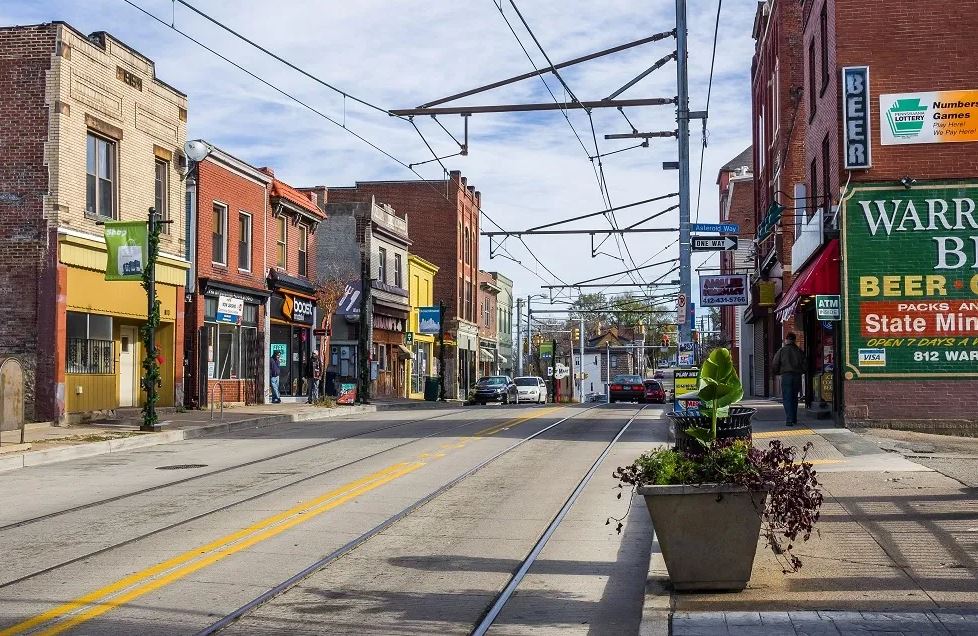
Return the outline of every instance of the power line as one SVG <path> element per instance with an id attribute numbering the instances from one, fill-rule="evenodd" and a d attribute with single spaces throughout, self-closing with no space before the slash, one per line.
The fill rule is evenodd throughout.
<path id="1" fill-rule="evenodd" d="M 699 222 L 699 217 L 703 182 L 704 162 L 705 152 L 708 140 L 707 125 L 712 89 L 712 84 L 714 73 L 717 47 L 719 23 L 720 19 L 722 4 L 722 0 L 718 0 L 712 50 L 710 72 L 709 76 L 705 110 L 706 114 L 702 121 L 702 141 L 700 157 L 697 199 L 695 217 L 695 222 Z"/>

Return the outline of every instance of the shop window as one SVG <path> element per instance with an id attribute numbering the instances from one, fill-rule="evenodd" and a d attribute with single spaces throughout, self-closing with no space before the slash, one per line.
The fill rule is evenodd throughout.
<path id="1" fill-rule="evenodd" d="M 212 238 L 212 262 L 216 264 L 223 265 L 227 265 L 227 217 L 228 209 L 226 205 L 215 201 L 213 205 Z"/>
<path id="2" fill-rule="evenodd" d="M 287 222 L 285 216 L 277 216 L 276 221 L 277 237 L 276 266 L 282 269 L 286 269 L 287 265 Z"/>
<path id="3" fill-rule="evenodd" d="M 207 334 L 208 348 L 207 355 L 209 379 L 241 379 L 249 367 L 248 362 L 249 353 L 248 344 L 256 342 L 257 330 L 258 305 L 247 303 L 243 305 L 241 324 L 216 323 L 215 319 L 219 298 L 207 296 L 204 303 L 205 327 Z"/>
<path id="4" fill-rule="evenodd" d="M 402 271 L 402 256 L 398 253 L 394 253 L 394 286 L 399 288 L 403 288 Z"/>
<path id="5" fill-rule="evenodd" d="M 89 132 L 87 137 L 86 213 L 107 218 L 115 218 L 116 162 L 116 143 Z"/>
<path id="6" fill-rule="evenodd" d="M 308 239 L 308 228 L 303 225 L 299 225 L 298 268 L 298 274 L 301 276 L 308 276 L 307 261 Z"/>
<path id="7" fill-rule="evenodd" d="M 387 253 L 385 248 L 379 246 L 378 251 L 378 275 L 377 277 L 380 282 L 386 284 L 387 282 Z"/>
<path id="8" fill-rule="evenodd" d="M 162 233 L 166 234 L 170 234 L 170 224 L 166 222 L 170 220 L 168 203 L 169 187 L 169 162 L 158 159 L 155 162 L 154 172 L 155 176 L 154 187 L 154 207 L 159 219 L 163 221 L 161 228 Z"/>
<path id="9" fill-rule="evenodd" d="M 66 334 L 67 338 L 66 359 L 66 372 L 76 374 L 114 374 L 114 343 L 112 331 L 112 317 L 69 311 L 66 318 Z"/>
<path id="10" fill-rule="evenodd" d="M 238 261 L 238 269 L 245 271 L 251 271 L 252 233 L 252 216 L 245 212 L 239 211 Z"/>

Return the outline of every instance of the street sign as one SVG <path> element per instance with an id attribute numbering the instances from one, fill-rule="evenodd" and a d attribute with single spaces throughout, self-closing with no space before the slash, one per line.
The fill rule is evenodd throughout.
<path id="1" fill-rule="evenodd" d="M 737 234 L 740 230 L 739 224 L 732 223 L 706 224 L 695 223 L 691 225 L 691 232 L 715 232 L 725 234 Z"/>
<path id="2" fill-rule="evenodd" d="M 405 332 L 405 344 L 412 344 L 414 341 L 414 333 L 412 332 Z"/>
<path id="3" fill-rule="evenodd" d="M 547 377 L 553 377 L 554 373 L 554 369 L 553 366 L 548 366 L 547 369 L 547 374 L 546 372 Z"/>
<path id="4" fill-rule="evenodd" d="M 684 293 L 680 293 L 677 299 L 677 324 L 683 325 L 687 322 L 688 306 L 687 298 Z"/>
<path id="5" fill-rule="evenodd" d="M 711 237 L 699 236 L 691 237 L 692 251 L 732 251 L 738 249 L 738 238 L 734 236 Z"/>
<path id="6" fill-rule="evenodd" d="M 816 295 L 816 318 L 820 321 L 841 321 L 841 306 L 840 295 Z"/>
<path id="7" fill-rule="evenodd" d="M 700 275 L 700 298 L 701 306 L 707 307 L 724 306 L 742 306 L 748 304 L 748 278 L 746 274 L 734 274 L 730 275 Z"/>
<path id="8" fill-rule="evenodd" d="M 692 352 L 694 349 L 694 342 L 680 342 L 679 345 L 679 352 Z"/>
<path id="9" fill-rule="evenodd" d="M 565 365 L 561 363 L 557 363 L 555 367 L 554 375 L 555 379 L 560 380 L 566 378 L 569 374 L 569 368 Z"/>

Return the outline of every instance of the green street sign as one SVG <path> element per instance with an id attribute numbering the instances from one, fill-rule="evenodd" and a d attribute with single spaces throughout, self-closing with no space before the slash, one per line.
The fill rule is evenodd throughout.
<path id="1" fill-rule="evenodd" d="M 414 333 L 412 332 L 406 332 L 405 335 L 405 343 L 408 344 L 412 344 L 414 341 Z"/>
<path id="2" fill-rule="evenodd" d="M 842 316 L 841 309 L 841 302 L 840 295 L 816 295 L 815 299 L 816 307 L 816 316 L 818 321 L 840 321 Z"/>

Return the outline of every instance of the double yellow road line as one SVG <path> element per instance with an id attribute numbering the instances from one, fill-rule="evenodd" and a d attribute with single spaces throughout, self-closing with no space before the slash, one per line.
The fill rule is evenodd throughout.
<path id="1" fill-rule="evenodd" d="M 14 636 L 30 632 L 45 636 L 60 634 L 118 607 L 185 577 L 342 505 L 347 502 L 419 469 L 427 463 L 421 460 L 394 464 L 269 517 L 247 527 L 192 549 L 7 628 L 0 630 L 0 636 Z M 555 411 L 559 408 L 541 409 L 526 417 L 516 418 L 482 430 L 466 440 L 488 436 Z M 433 457 L 426 453 L 423 458 Z"/>

